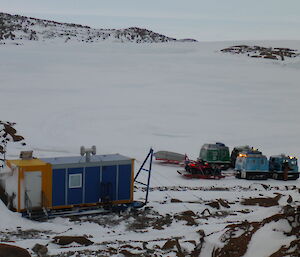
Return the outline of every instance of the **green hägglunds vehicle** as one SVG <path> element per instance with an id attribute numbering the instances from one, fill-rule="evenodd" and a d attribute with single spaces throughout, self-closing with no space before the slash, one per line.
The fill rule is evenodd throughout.
<path id="1" fill-rule="evenodd" d="M 227 169 L 229 168 L 231 163 L 230 158 L 229 149 L 225 144 L 218 142 L 214 144 L 204 144 L 201 149 L 200 152 L 199 159 L 200 159 L 210 164 L 215 166 L 219 166 L 222 169 Z"/>

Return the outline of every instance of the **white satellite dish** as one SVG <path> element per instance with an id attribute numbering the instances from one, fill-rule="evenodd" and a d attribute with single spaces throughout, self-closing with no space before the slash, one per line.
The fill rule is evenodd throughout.
<path id="1" fill-rule="evenodd" d="M 80 152 L 81 156 L 87 155 L 86 156 L 86 162 L 90 162 L 91 154 L 94 155 L 96 155 L 96 146 L 94 145 L 90 148 L 86 148 L 83 146 L 80 147 Z"/>

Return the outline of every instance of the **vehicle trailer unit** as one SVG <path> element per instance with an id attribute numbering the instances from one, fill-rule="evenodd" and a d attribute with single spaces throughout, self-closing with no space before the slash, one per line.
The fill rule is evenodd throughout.
<path id="1" fill-rule="evenodd" d="M 199 159 L 212 165 L 216 165 L 221 167 L 223 169 L 228 169 L 230 166 L 230 161 L 229 148 L 222 143 L 218 142 L 215 144 L 204 144 L 201 148 L 199 156 Z"/>
<path id="2" fill-rule="evenodd" d="M 265 156 L 259 151 L 252 149 L 253 150 L 243 152 L 238 156 L 236 160 L 235 169 L 237 173 L 236 176 L 237 178 L 248 179 L 268 179 L 269 175 L 269 165 L 267 157 Z"/>
<path id="3" fill-rule="evenodd" d="M 12 172 L 2 182 L 5 192 L 11 200 L 11 208 L 18 212 L 27 212 L 35 210 L 43 210 L 44 213 L 54 210 L 71 209 L 77 207 L 88 207 L 110 205 L 128 204 L 133 202 L 134 166 L 134 159 L 123 156 L 119 154 L 110 154 L 106 155 L 94 155 L 87 158 L 80 156 L 66 157 L 44 158 L 38 159 L 34 158 L 15 160 L 7 160 L 6 163 Z"/>
<path id="4" fill-rule="evenodd" d="M 269 161 L 269 167 L 270 175 L 273 179 L 284 180 L 295 180 L 299 178 L 299 173 L 298 169 L 297 158 L 296 157 L 288 156 L 284 154 L 280 154 L 282 155 L 278 155 L 270 156 Z"/>

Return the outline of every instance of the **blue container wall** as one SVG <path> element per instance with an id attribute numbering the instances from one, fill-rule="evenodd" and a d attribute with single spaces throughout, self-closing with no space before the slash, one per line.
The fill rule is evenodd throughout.
<path id="1" fill-rule="evenodd" d="M 125 200 L 129 201 L 131 197 L 132 173 L 132 165 L 126 165 L 102 166 L 79 168 L 57 169 L 53 169 L 52 176 L 52 206 L 75 205 L 97 203 L 103 201 L 118 201 Z M 70 175 L 75 175 L 76 173 L 81 179 L 81 186 L 70 188 Z"/>
<path id="2" fill-rule="evenodd" d="M 117 193 L 116 195 L 117 187 L 117 166 L 103 166 L 102 169 L 101 189 L 101 192 L 100 197 L 102 201 L 115 201 L 117 198 Z"/>
<path id="3" fill-rule="evenodd" d="M 118 200 L 125 200 L 130 199 L 131 193 L 131 183 L 133 178 L 131 178 L 131 165 L 120 165 L 118 175 L 119 173 L 118 186 Z"/>
<path id="4" fill-rule="evenodd" d="M 83 175 L 83 168 L 69 168 L 68 171 L 68 175 L 67 177 L 68 181 L 67 186 L 68 190 L 67 195 L 67 205 L 71 205 L 80 204 L 84 203 L 83 196 L 84 181 L 82 181 Z M 70 182 L 70 175 L 74 175 L 76 174 L 80 174 L 81 176 L 81 187 L 71 188 L 69 184 Z"/>
<path id="5" fill-rule="evenodd" d="M 52 172 L 52 206 L 61 206 L 66 205 L 66 201 L 65 197 L 66 193 L 66 169 L 53 169 Z"/>
<path id="6" fill-rule="evenodd" d="M 85 172 L 85 193 L 84 202 L 87 203 L 95 203 L 99 201 L 100 195 L 100 175 L 101 169 L 98 165 L 98 167 L 86 167 Z"/>

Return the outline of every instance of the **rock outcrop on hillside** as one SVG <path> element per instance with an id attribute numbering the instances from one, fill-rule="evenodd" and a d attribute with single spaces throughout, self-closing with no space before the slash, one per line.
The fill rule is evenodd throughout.
<path id="1" fill-rule="evenodd" d="M 276 48 L 270 47 L 255 46 L 241 45 L 235 45 L 237 46 L 232 46 L 221 50 L 221 52 L 235 54 L 245 54 L 250 57 L 255 58 L 260 58 L 278 60 L 285 60 L 285 58 L 293 58 L 299 56 L 300 56 L 300 53 L 296 52 L 298 51 L 293 49 L 282 47 L 274 47 Z"/>
<path id="2" fill-rule="evenodd" d="M 22 41 L 29 40 L 38 41 L 59 40 L 63 42 L 83 42 L 92 43 L 107 40 L 119 42 L 150 43 L 170 42 L 178 40 L 143 28 L 133 27 L 122 29 L 96 29 L 86 26 L 68 23 L 63 23 L 47 20 L 17 15 L 13 15 L 5 13 L 0 13 L 0 41 L 15 40 Z"/>

